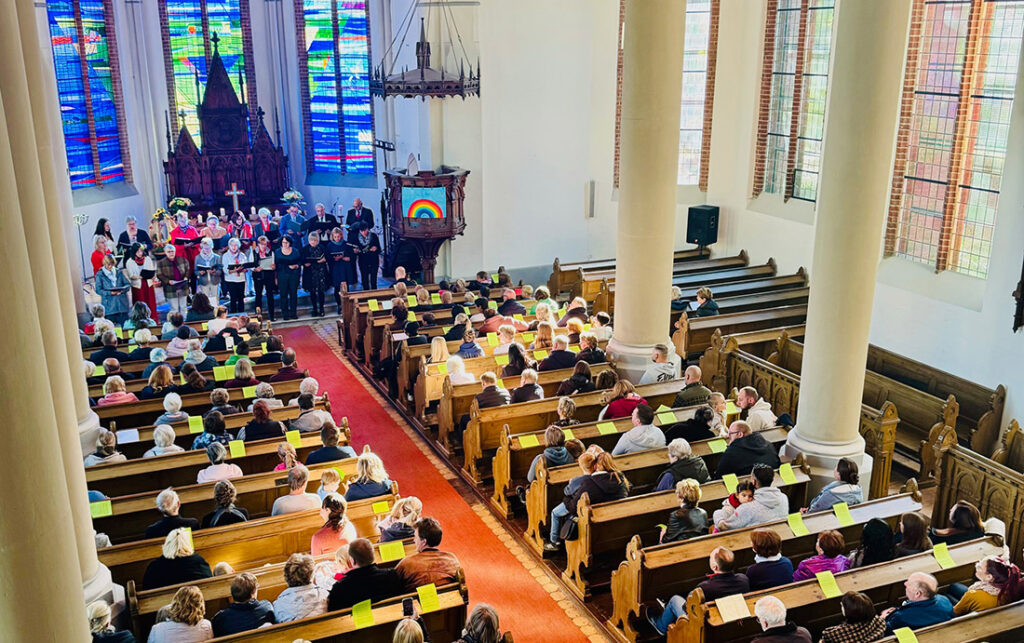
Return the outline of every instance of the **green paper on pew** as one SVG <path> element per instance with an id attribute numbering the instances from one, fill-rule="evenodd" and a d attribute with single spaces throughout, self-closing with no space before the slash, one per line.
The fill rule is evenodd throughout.
<path id="1" fill-rule="evenodd" d="M 286 441 L 297 449 L 301 447 L 301 438 L 299 430 L 291 430 L 286 432 Z"/>
<path id="2" fill-rule="evenodd" d="M 789 514 L 787 519 L 789 526 L 795 537 L 805 536 L 809 534 L 809 531 L 803 521 L 801 512 Z"/>
<path id="3" fill-rule="evenodd" d="M 179 373 L 180 384 L 183 385 L 187 384 L 186 383 L 186 380 L 184 375 L 183 373 Z"/>
<path id="4" fill-rule="evenodd" d="M 506 388 L 505 387 L 503 380 L 501 378 L 497 378 L 496 380 L 496 384 L 497 388 L 502 389 Z"/>
<path id="5" fill-rule="evenodd" d="M 534 358 L 538 360 L 545 359 L 548 355 L 548 350 L 536 350 L 533 354 Z"/>
<path id="6" fill-rule="evenodd" d="M 417 320 L 416 314 L 414 311 L 410 310 L 409 310 L 407 314 L 407 321 L 412 322 L 418 321 Z"/>
<path id="7" fill-rule="evenodd" d="M 498 273 L 493 273 L 489 276 L 491 276 L 492 283 L 498 283 L 499 277 Z"/>
<path id="8" fill-rule="evenodd" d="M 663 426 L 676 423 L 676 417 L 674 412 L 668 411 L 670 412 L 660 412 L 656 415 L 662 427 Z"/>
<path id="9" fill-rule="evenodd" d="M 208 331 L 208 322 L 202 322 L 201 329 L 203 331 Z"/>
<path id="10" fill-rule="evenodd" d="M 265 354 L 268 352 L 267 346 L 267 342 L 262 342 L 261 345 L 261 352 Z"/>
<path id="11" fill-rule="evenodd" d="M 575 437 L 571 429 L 565 428 L 563 428 L 563 433 L 565 437 L 566 440 L 570 440 L 575 439 Z"/>
<path id="12" fill-rule="evenodd" d="M 664 404 L 662 404 L 656 409 L 656 413 L 659 413 L 670 410 L 671 408 Z"/>
<path id="13" fill-rule="evenodd" d="M 230 379 L 231 373 L 231 367 L 227 366 L 217 366 L 213 368 L 214 372 L 214 377 L 215 381 L 219 382 L 224 381 Z"/>
<path id="14" fill-rule="evenodd" d="M 932 554 L 942 569 L 948 569 L 954 567 L 956 565 L 949 552 L 947 543 L 938 543 L 933 546 Z"/>
<path id="15" fill-rule="evenodd" d="M 728 445 L 724 439 L 714 439 L 707 442 L 709 448 L 712 453 L 723 453 L 726 449 Z"/>
<path id="16" fill-rule="evenodd" d="M 577 345 L 571 345 L 569 348 L 570 351 L 574 353 L 579 353 L 581 348 Z"/>
<path id="17" fill-rule="evenodd" d="M 522 333 L 521 337 L 522 337 L 523 342 L 529 343 L 533 341 L 534 339 L 534 334 L 532 333 Z"/>
<path id="18" fill-rule="evenodd" d="M 431 296 L 431 303 L 434 304 L 441 304 L 442 302 L 441 297 L 439 293 L 432 293 Z"/>
<path id="19" fill-rule="evenodd" d="M 912 629 L 908 627 L 904 627 L 893 630 L 895 636 L 898 643 L 918 643 L 918 640 Z"/>
<path id="20" fill-rule="evenodd" d="M 381 543 L 379 547 L 380 558 L 382 562 L 388 562 L 404 558 L 404 543 L 400 540 Z"/>
<path id="21" fill-rule="evenodd" d="M 735 493 L 739 482 L 738 477 L 734 474 L 724 474 L 722 480 L 730 494 Z"/>
<path id="22" fill-rule="evenodd" d="M 727 416 L 738 414 L 740 411 L 735 404 L 733 400 L 727 400 L 727 404 L 725 412 Z"/>
<path id="23" fill-rule="evenodd" d="M 833 598 L 841 596 L 842 592 L 838 586 L 836 579 L 831 571 L 824 571 L 822 572 L 817 572 L 816 577 L 821 588 L 825 598 Z"/>
<path id="24" fill-rule="evenodd" d="M 103 376 L 106 374 L 105 367 L 101 365 L 97 365 L 93 373 L 93 376 Z"/>
<path id="25" fill-rule="evenodd" d="M 184 529 L 187 535 L 189 548 L 193 550 L 195 549 L 192 531 L 191 527 L 186 527 L 182 529 Z"/>
<path id="26" fill-rule="evenodd" d="M 524 321 L 524 319 L 523 315 L 519 313 L 515 313 L 514 315 L 513 313 L 513 318 L 519 321 Z"/>
<path id="27" fill-rule="evenodd" d="M 425 613 L 436 611 L 440 609 L 439 600 L 435 584 L 430 584 L 417 587 L 417 592 L 419 599 L 421 611 Z"/>
<path id="28" fill-rule="evenodd" d="M 735 621 L 750 617 L 751 615 L 749 608 L 745 601 L 744 595 L 741 593 L 720 598 L 715 601 L 716 606 L 723 623 Z"/>
<path id="29" fill-rule="evenodd" d="M 448 368 L 446 363 L 441 363 L 437 364 L 438 373 L 443 375 L 447 375 L 448 373 Z"/>
<path id="30" fill-rule="evenodd" d="M 836 503 L 832 508 L 841 526 L 850 526 L 854 524 L 854 520 L 850 514 L 849 507 L 845 501 L 840 503 Z"/>
<path id="31" fill-rule="evenodd" d="M 193 434 L 198 433 L 202 433 L 204 429 L 203 420 L 202 416 L 190 416 L 188 419 L 188 425 L 189 433 Z"/>
<path id="32" fill-rule="evenodd" d="M 419 304 L 415 295 L 407 295 L 407 299 L 408 307 L 411 308 L 415 307 Z"/>
<path id="33" fill-rule="evenodd" d="M 93 502 L 90 503 L 90 511 L 92 519 L 110 516 L 112 515 L 112 508 L 111 499 Z"/>
<path id="34" fill-rule="evenodd" d="M 256 393 L 256 386 L 247 386 L 242 388 L 243 396 L 246 398 L 255 398 L 257 394 Z"/>
<path id="35" fill-rule="evenodd" d="M 123 333 L 123 329 L 120 327 L 115 327 L 114 330 L 115 334 L 118 339 L 123 339 L 124 337 Z"/>
<path id="36" fill-rule="evenodd" d="M 376 515 L 385 514 L 390 511 L 390 506 L 387 500 L 383 501 L 379 501 L 372 504 L 372 510 Z"/>
<path id="37" fill-rule="evenodd" d="M 230 454 L 231 458 L 241 458 L 245 457 L 246 451 L 244 442 L 240 440 L 233 440 L 229 442 L 229 446 Z"/>
<path id="38" fill-rule="evenodd" d="M 521 448 L 535 448 L 540 446 L 539 440 L 537 436 L 532 434 L 524 435 L 519 437 L 519 443 Z"/>
<path id="39" fill-rule="evenodd" d="M 798 481 L 790 463 L 785 463 L 780 465 L 779 471 L 780 477 L 785 484 L 794 484 Z"/>
<path id="40" fill-rule="evenodd" d="M 498 309 L 498 305 L 496 301 L 492 300 L 488 302 L 488 307 L 491 309 L 496 310 Z"/>
<path id="41" fill-rule="evenodd" d="M 602 422 L 597 424 L 597 428 L 600 435 L 607 435 L 617 433 L 616 425 L 612 422 Z"/>
<path id="42" fill-rule="evenodd" d="M 442 329 L 443 333 L 446 334 L 450 331 L 452 327 L 450 326 L 443 326 Z"/>
<path id="43" fill-rule="evenodd" d="M 375 312 L 380 310 L 380 306 L 377 299 L 371 299 L 367 301 L 368 305 L 368 310 Z"/>
<path id="44" fill-rule="evenodd" d="M 352 606 L 352 616 L 354 625 L 356 629 L 361 629 L 375 624 L 372 611 L 371 600 L 367 599 Z"/>
<path id="45" fill-rule="evenodd" d="M 488 332 L 486 336 L 489 346 L 498 346 L 499 340 L 496 332 Z"/>
<path id="46" fill-rule="evenodd" d="M 500 354 L 494 356 L 495 362 L 498 365 L 504 366 L 509 364 L 509 358 L 507 354 Z"/>

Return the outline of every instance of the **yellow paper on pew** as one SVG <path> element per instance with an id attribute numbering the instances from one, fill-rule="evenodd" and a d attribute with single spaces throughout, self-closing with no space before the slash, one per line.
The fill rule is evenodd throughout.
<path id="1" fill-rule="evenodd" d="M 548 350 L 536 350 L 533 354 L 534 358 L 538 360 L 545 359 L 548 355 Z"/>
<path id="2" fill-rule="evenodd" d="M 513 313 L 513 318 L 519 321 L 524 321 L 524 319 L 523 315 L 519 313 L 515 313 L 514 315 Z"/>
<path id="3" fill-rule="evenodd" d="M 418 321 L 417 320 L 416 314 L 414 311 L 410 310 L 409 310 L 407 314 L 407 321 L 412 322 Z"/>
<path id="4" fill-rule="evenodd" d="M 724 623 L 740 620 L 752 616 L 746 603 L 743 594 L 734 594 L 716 600 L 715 604 Z"/>
<path id="5" fill-rule="evenodd" d="M 289 443 L 297 449 L 301 447 L 301 438 L 299 430 L 291 430 L 286 432 L 286 439 L 288 443 Z"/>
<path id="6" fill-rule="evenodd" d="M 581 348 L 577 345 L 571 345 L 569 348 L 570 351 L 574 353 L 579 353 Z"/>
<path id="7" fill-rule="evenodd" d="M 734 474 L 724 474 L 722 480 L 730 494 L 735 493 L 738 485 L 738 477 Z"/>
<path id="8" fill-rule="evenodd" d="M 486 336 L 489 346 L 497 346 L 499 342 L 498 337 L 496 332 L 488 332 Z"/>
<path id="9" fill-rule="evenodd" d="M 380 310 L 380 306 L 377 299 L 371 299 L 367 301 L 368 305 L 368 310 L 375 312 Z"/>
<path id="10" fill-rule="evenodd" d="M 268 351 L 266 342 L 262 342 L 261 345 L 261 352 L 265 355 Z"/>
<path id="11" fill-rule="evenodd" d="M 570 440 L 575 439 L 575 437 L 571 429 L 565 428 L 563 428 L 563 433 L 565 437 L 566 440 Z"/>
<path id="12" fill-rule="evenodd" d="M 535 448 L 540 446 L 540 444 L 537 436 L 532 434 L 524 435 L 519 437 L 519 443 L 521 448 Z"/>
<path id="13" fill-rule="evenodd" d="M 208 323 L 206 322 L 202 322 L 201 326 L 201 330 L 204 331 L 208 331 Z"/>
<path id="14" fill-rule="evenodd" d="M 788 515 L 787 519 L 789 526 L 795 537 L 805 536 L 809 534 L 809 531 L 803 521 L 801 513 L 797 512 Z"/>
<path id="15" fill-rule="evenodd" d="M 499 277 L 498 273 L 493 273 L 489 276 L 491 276 L 492 283 L 498 283 Z"/>
<path id="16" fill-rule="evenodd" d="M 247 386 L 242 389 L 244 398 L 256 398 L 256 386 Z"/>
<path id="17" fill-rule="evenodd" d="M 838 586 L 836 579 L 831 571 L 825 571 L 821 572 L 817 572 L 816 576 L 825 598 L 833 598 L 841 596 L 842 592 Z"/>
<path id="18" fill-rule="evenodd" d="M 374 502 L 371 507 L 373 512 L 378 515 L 388 513 L 390 510 L 390 506 L 387 500 L 383 501 Z"/>
<path id="19" fill-rule="evenodd" d="M 529 343 L 533 341 L 534 339 L 534 334 L 532 333 L 526 332 L 528 333 L 522 333 L 521 337 L 522 337 L 523 342 Z"/>
<path id="20" fill-rule="evenodd" d="M 656 413 L 659 413 L 670 410 L 671 407 L 669 407 L 665 404 L 661 404 L 656 410 Z"/>
<path id="21" fill-rule="evenodd" d="M 442 302 L 441 297 L 439 293 L 432 293 L 431 296 L 431 303 L 434 304 L 441 304 Z"/>
<path id="22" fill-rule="evenodd" d="M 438 373 L 444 375 L 448 374 L 448 370 L 447 365 L 446 363 L 441 363 L 437 364 Z"/>
<path id="23" fill-rule="evenodd" d="M 188 425 L 189 433 L 193 434 L 198 433 L 202 433 L 204 429 L 203 420 L 202 416 L 190 416 L 188 419 Z"/>
<path id="24" fill-rule="evenodd" d="M 607 435 L 617 433 L 616 425 L 612 422 L 602 422 L 597 424 L 597 427 L 596 427 L 601 435 Z"/>
<path id="25" fill-rule="evenodd" d="M 182 529 L 184 529 L 187 535 L 189 547 L 190 549 L 194 550 L 194 544 L 192 530 L 189 526 Z"/>
<path id="26" fill-rule="evenodd" d="M 451 330 L 451 326 L 443 326 L 442 329 L 443 333 L 446 334 Z"/>
<path id="27" fill-rule="evenodd" d="M 898 643 L 918 643 L 918 639 L 912 629 L 908 627 L 902 627 L 893 631 L 894 634 Z"/>
<path id="28" fill-rule="evenodd" d="M 488 307 L 491 309 L 497 310 L 498 309 L 498 305 L 496 301 L 492 300 L 488 302 Z"/>
<path id="29" fill-rule="evenodd" d="M 103 376 L 106 374 L 105 367 L 101 365 L 97 365 L 93 373 L 93 376 Z"/>
<path id="30" fill-rule="evenodd" d="M 836 503 L 832 508 L 841 526 L 850 526 L 854 524 L 854 520 L 850 514 L 849 507 L 845 501 L 840 503 Z"/>
<path id="31" fill-rule="evenodd" d="M 123 329 L 120 327 L 115 327 L 114 330 L 115 334 L 118 339 L 122 339 L 124 338 Z"/>
<path id="32" fill-rule="evenodd" d="M 180 384 L 183 385 L 187 384 L 186 383 L 186 380 L 184 375 L 183 373 L 179 373 Z"/>
<path id="33" fill-rule="evenodd" d="M 231 458 L 240 458 L 245 457 L 246 451 L 244 442 L 240 440 L 233 440 L 229 442 L 230 454 Z"/>
<path id="34" fill-rule="evenodd" d="M 380 558 L 382 562 L 388 562 L 404 558 L 404 545 L 401 540 L 382 543 L 379 546 Z"/>
<path id="35" fill-rule="evenodd" d="M 668 412 L 660 412 L 656 415 L 662 427 L 663 426 L 676 423 L 676 417 L 674 413 L 670 411 Z"/>
<path id="36" fill-rule="evenodd" d="M 727 405 L 725 410 L 727 417 L 730 416 L 739 414 L 740 411 L 733 400 L 727 400 Z"/>
<path id="37" fill-rule="evenodd" d="M 707 443 L 709 448 L 712 453 L 723 453 L 726 449 L 728 445 L 724 439 L 713 439 Z"/>
<path id="38" fill-rule="evenodd" d="M 419 599 L 421 611 L 425 613 L 436 611 L 440 609 L 439 599 L 437 593 L 436 587 L 434 583 L 417 587 L 417 592 Z"/>
<path id="39" fill-rule="evenodd" d="M 933 546 L 932 554 L 942 569 L 948 569 L 954 567 L 956 565 L 949 552 L 947 543 L 938 543 Z"/>
<path id="40" fill-rule="evenodd" d="M 509 364 L 509 355 L 505 354 L 494 355 L 495 363 L 498 365 L 504 366 Z"/>
<path id="41" fill-rule="evenodd" d="M 361 629 L 372 625 L 375 623 L 372 611 L 371 600 L 367 599 L 352 606 L 352 616 L 354 625 L 356 629 Z"/>
<path id="42" fill-rule="evenodd" d="M 585 323 L 583 327 L 584 332 L 585 331 L 589 331 L 592 329 L 592 325 L 589 323 Z"/>
<path id="43" fill-rule="evenodd" d="M 779 471 L 780 477 L 785 484 L 795 484 L 797 480 L 794 472 L 790 463 L 785 463 L 780 465 Z"/>
<path id="44" fill-rule="evenodd" d="M 216 382 L 225 381 L 230 379 L 231 373 L 231 367 L 225 366 L 217 366 L 213 369 L 214 371 L 214 377 Z"/>
<path id="45" fill-rule="evenodd" d="M 100 518 L 112 515 L 112 508 L 111 499 L 93 502 L 90 503 L 90 513 L 92 518 Z"/>
<path id="46" fill-rule="evenodd" d="M 415 295 L 407 295 L 407 303 L 409 308 L 411 308 L 415 307 L 419 304 Z"/>

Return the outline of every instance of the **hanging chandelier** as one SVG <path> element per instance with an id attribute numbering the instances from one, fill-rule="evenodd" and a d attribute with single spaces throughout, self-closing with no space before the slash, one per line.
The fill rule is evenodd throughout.
<path id="1" fill-rule="evenodd" d="M 413 25 L 412 14 L 418 3 L 413 2 L 394 39 L 384 54 L 381 62 L 372 72 L 369 85 L 371 94 L 383 98 L 402 96 L 409 98 L 419 97 L 423 100 L 429 97 L 442 98 L 459 96 L 463 98 L 480 94 L 480 68 L 478 59 L 475 73 L 464 46 L 448 2 L 443 0 L 431 4 L 439 7 L 440 17 L 448 27 L 449 35 L 455 34 L 461 53 L 454 49 L 454 54 L 458 59 L 458 72 L 445 71 L 443 59 L 439 64 L 439 70 L 430 66 L 431 48 L 426 36 L 425 18 L 421 17 L 420 34 L 416 47 L 416 68 L 395 72 L 395 59 Z M 385 61 L 389 51 L 394 51 L 390 67 L 385 71 Z"/>

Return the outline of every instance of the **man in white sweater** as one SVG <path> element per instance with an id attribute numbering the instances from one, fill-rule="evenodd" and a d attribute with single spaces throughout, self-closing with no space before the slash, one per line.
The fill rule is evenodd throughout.
<path id="1" fill-rule="evenodd" d="M 666 437 L 660 428 L 653 426 L 655 414 L 648 404 L 639 404 L 633 411 L 631 418 L 634 427 L 621 436 L 613 450 L 612 456 L 666 447 Z"/>

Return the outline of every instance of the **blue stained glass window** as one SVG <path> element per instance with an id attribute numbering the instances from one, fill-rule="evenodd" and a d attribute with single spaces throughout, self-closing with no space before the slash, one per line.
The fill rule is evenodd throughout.
<path id="1" fill-rule="evenodd" d="M 104 0 L 48 0 L 47 5 L 49 29 L 53 53 L 64 138 L 72 189 L 97 186 L 126 180 L 118 112 L 120 108 L 115 99 L 114 85 L 117 71 L 112 68 L 109 48 L 114 46 L 113 25 L 107 25 L 107 14 Z"/>

